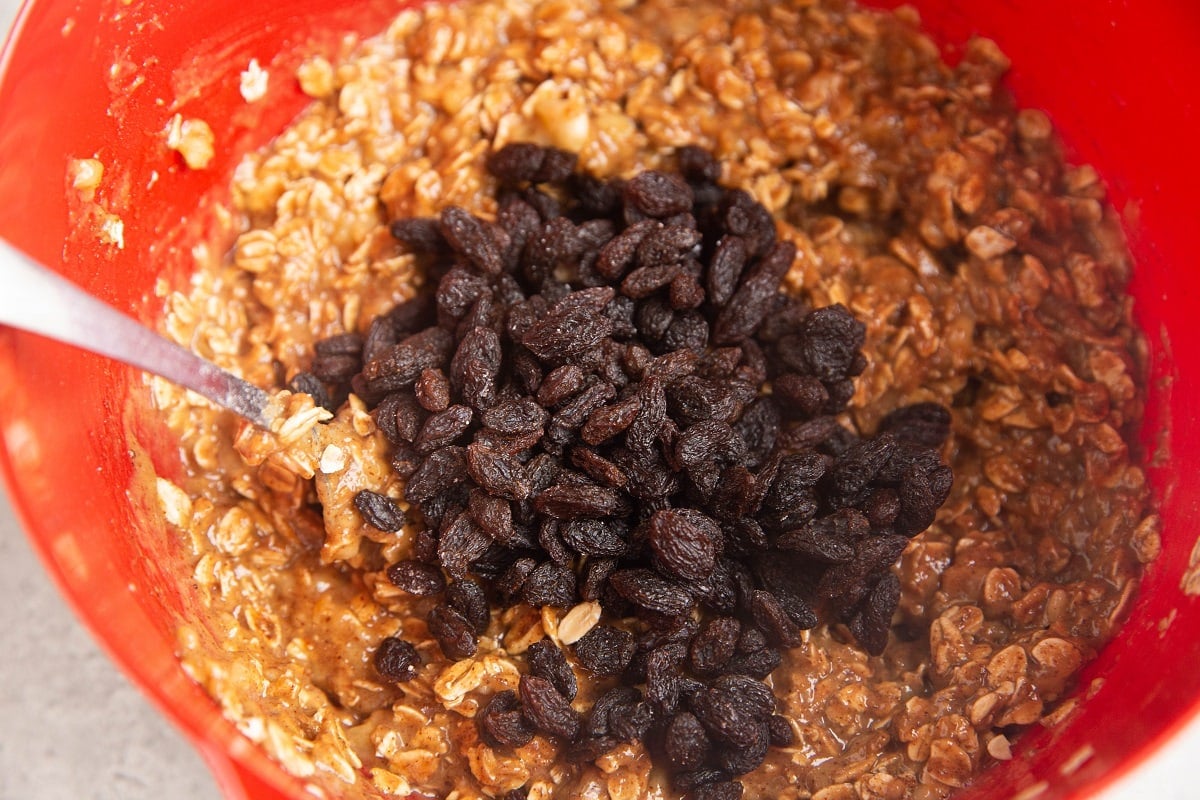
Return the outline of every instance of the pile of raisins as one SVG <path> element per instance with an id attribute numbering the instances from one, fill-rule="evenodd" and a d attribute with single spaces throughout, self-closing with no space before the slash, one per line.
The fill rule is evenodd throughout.
<path id="1" fill-rule="evenodd" d="M 576 665 L 598 682 L 597 700 L 585 714 L 573 708 L 577 678 L 565 652 L 547 639 L 529 648 L 519 690 L 496 694 L 477 716 L 482 739 L 496 747 L 520 747 L 538 733 L 557 738 L 567 759 L 592 760 L 622 741 L 642 740 L 670 771 L 676 788 L 699 800 L 740 797 L 736 778 L 761 764 L 770 746 L 791 744 L 792 731 L 763 680 L 820 620 L 841 625 L 871 655 L 883 651 L 901 589 L 891 569 L 909 539 L 930 526 L 953 481 L 937 451 L 949 433 L 949 412 L 933 403 L 904 407 L 889 414 L 873 437 L 864 438 L 838 422 L 862 370 L 865 327 L 840 305 L 815 309 L 780 287 L 797 254 L 791 243 L 777 239 L 774 218 L 746 192 L 718 186 L 719 165 L 701 149 L 677 152 L 678 173 L 647 171 L 627 180 L 603 180 L 578 172 L 573 154 L 516 143 L 492 154 L 487 165 L 500 186 L 494 223 L 451 206 L 436 219 L 399 219 L 390 226 L 401 247 L 421 258 L 431 289 L 372 322 L 365 337 L 349 333 L 319 342 L 311 370 L 291 383 L 333 407 L 353 390 L 372 407 L 420 526 L 411 559 L 390 566 L 387 578 L 412 595 L 439 598 L 428 616 L 429 631 L 451 660 L 473 656 L 496 608 L 518 603 L 565 608 L 596 600 L 603 620 L 569 649 Z M 398 682 L 415 676 L 418 654 L 409 643 L 388 638 L 374 655 L 377 671 Z M 388 532 L 401 529 L 405 515 L 390 498 L 364 491 L 355 502 L 368 523 Z"/>

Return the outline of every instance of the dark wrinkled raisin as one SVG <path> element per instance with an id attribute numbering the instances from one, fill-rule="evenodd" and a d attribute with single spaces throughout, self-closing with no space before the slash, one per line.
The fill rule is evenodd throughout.
<path id="1" fill-rule="evenodd" d="M 503 262 L 500 247 L 489 225 L 458 206 L 450 206 L 442 211 L 439 222 L 442 236 L 454 251 L 466 258 L 469 263 L 481 272 L 488 275 L 497 275 L 503 270 Z"/>
<path id="2" fill-rule="evenodd" d="M 680 665 L 686 654 L 686 647 L 681 644 L 668 644 L 651 651 L 645 659 L 646 700 L 659 715 L 673 712 L 678 704 L 680 693 Z"/>
<path id="3" fill-rule="evenodd" d="M 741 675 L 722 675 L 692 699 L 692 711 L 716 739 L 738 747 L 752 748 L 758 745 L 763 734 L 766 720 L 773 713 L 775 702 L 770 689 L 760 681 Z"/>
<path id="4" fill-rule="evenodd" d="M 403 528 L 407 520 L 404 512 L 395 501 L 385 495 L 367 490 L 361 490 L 354 497 L 354 505 L 366 522 L 379 530 L 387 532 L 398 532 Z"/>
<path id="5" fill-rule="evenodd" d="M 408 218 L 395 220 L 390 223 L 389 229 L 392 236 L 404 245 L 409 252 L 421 254 L 435 254 L 447 250 L 449 246 L 443 236 L 437 220 L 432 218 Z"/>
<path id="6" fill-rule="evenodd" d="M 575 711 L 549 680 L 533 675 L 527 674 L 520 677 L 519 690 L 522 706 L 522 713 L 534 728 L 544 733 L 570 741 L 576 738 L 580 730 L 581 720 L 579 713 Z"/>
<path id="7" fill-rule="evenodd" d="M 668 724 L 664 733 L 663 746 L 669 763 L 676 771 L 693 770 L 703 767 L 711 749 L 711 744 L 704 727 L 694 715 L 685 711 L 676 714 Z"/>
<path id="8" fill-rule="evenodd" d="M 416 399 L 422 407 L 431 412 L 440 412 L 446 410 L 450 402 L 450 383 L 445 374 L 439 369 L 427 369 L 422 371 L 414 386 Z"/>
<path id="9" fill-rule="evenodd" d="M 718 746 L 715 761 L 720 768 L 733 775 L 743 775 L 753 771 L 763 763 L 770 745 L 770 741 L 768 724 L 764 721 L 752 725 L 753 739 L 749 744 Z"/>
<path id="10" fill-rule="evenodd" d="M 743 785 L 735 781 L 719 781 L 714 783 L 698 786 L 688 793 L 686 800 L 740 800 L 743 796 Z"/>
<path id="11" fill-rule="evenodd" d="M 692 191 L 686 182 L 676 175 L 663 172 L 647 171 L 638 174 L 626 183 L 624 191 L 626 202 L 648 217 L 661 218 L 690 211 L 693 198 Z"/>
<path id="12" fill-rule="evenodd" d="M 653 553 L 653 563 L 658 570 L 668 577 L 688 581 L 699 581 L 708 577 L 714 568 L 719 550 L 720 530 L 714 521 L 697 512 L 683 509 L 669 509 L 655 512 L 646 523 L 646 537 Z"/>
<path id="13" fill-rule="evenodd" d="M 595 557 L 618 557 L 624 555 L 629 548 L 627 527 L 613 520 L 587 519 L 575 519 L 566 521 L 559 527 L 559 533 L 564 543 L 578 554 Z"/>
<path id="14" fill-rule="evenodd" d="M 385 396 L 375 410 L 375 418 L 378 427 L 392 444 L 411 443 L 415 438 L 426 415 L 411 395 L 405 395 L 400 392 L 394 392 Z"/>
<path id="15" fill-rule="evenodd" d="M 454 405 L 441 412 L 428 417 L 414 441 L 413 446 L 419 454 L 427 454 L 451 444 L 466 432 L 473 419 L 473 410 L 466 405 Z"/>
<path id="16" fill-rule="evenodd" d="M 464 511 L 456 516 L 449 526 L 442 531 L 438 546 L 438 558 L 440 563 L 452 577 L 461 578 L 466 574 L 471 562 L 483 555 L 491 545 L 492 540 L 474 521 L 468 513 Z"/>
<path id="17" fill-rule="evenodd" d="M 515 692 L 511 690 L 504 690 L 496 693 L 480 711 L 477 718 L 478 729 L 484 742 L 492 747 L 522 747 L 532 741 L 533 731 L 526 721 L 520 709 L 520 703 Z"/>
<path id="18" fill-rule="evenodd" d="M 629 428 L 641 409 L 641 400 L 638 394 L 634 394 L 624 400 L 597 409 L 591 413 L 581 431 L 581 438 L 589 444 L 598 445 L 611 439 Z"/>
<path id="19" fill-rule="evenodd" d="M 782 657 L 779 651 L 771 648 L 764 649 L 735 657 L 728 665 L 727 672 L 759 679 L 765 678 L 782 664 Z"/>
<path id="20" fill-rule="evenodd" d="M 564 653 L 548 639 L 544 639 L 530 646 L 526 652 L 526 658 L 529 664 L 531 674 L 544 678 L 552 683 L 555 689 L 569 701 L 575 698 L 577 691 L 577 681 L 574 673 L 567 661 Z"/>
<path id="21" fill-rule="evenodd" d="M 693 183 L 715 183 L 721 178 L 721 167 L 711 153 L 700 147 L 690 145 L 679 148 L 676 154 L 680 171 L 687 180 Z"/>
<path id="22" fill-rule="evenodd" d="M 763 255 L 775 242 L 775 223 L 769 211 L 743 189 L 727 190 L 721 199 L 719 212 L 721 220 L 728 232 L 742 237 L 746 240 L 751 256 Z"/>
<path id="23" fill-rule="evenodd" d="M 714 617 L 703 624 L 699 632 L 691 643 L 689 651 L 689 664 L 693 672 L 702 677 L 713 677 L 722 673 L 735 654 L 742 628 L 741 624 L 733 617 Z"/>
<path id="24" fill-rule="evenodd" d="M 413 560 L 399 561 L 389 567 L 386 572 L 388 579 L 392 584 L 405 591 L 418 596 L 429 596 L 437 594 L 443 591 L 445 587 L 445 581 L 440 569 L 432 565 Z"/>
<path id="25" fill-rule="evenodd" d="M 780 282 L 795 259 L 796 247 L 789 242 L 778 242 L 763 259 L 751 267 L 727 304 L 718 313 L 712 328 L 712 339 L 719 344 L 732 344 L 752 335 L 771 309 L 771 305 L 779 290 Z"/>
<path id="26" fill-rule="evenodd" d="M 490 154 L 486 163 L 488 171 L 502 182 L 512 183 L 533 182 L 538 175 L 546 156 L 546 148 L 530 143 L 519 142 L 508 144 Z"/>
<path id="27" fill-rule="evenodd" d="M 815 376 L 787 373 L 776 378 L 773 384 L 773 394 L 778 397 L 779 408 L 790 418 L 810 418 L 821 412 L 829 402 L 830 396 L 824 384 Z"/>
<path id="28" fill-rule="evenodd" d="M 495 589 L 502 599 L 512 601 L 520 596 L 526 580 L 536 567 L 537 563 L 534 559 L 526 557 L 517 559 L 497 578 L 493 585 Z"/>
<path id="29" fill-rule="evenodd" d="M 528 397 L 519 397 L 502 401 L 483 412 L 481 419 L 484 425 L 502 434 L 523 434 L 541 430 L 549 415 L 536 401 Z"/>
<path id="30" fill-rule="evenodd" d="M 599 600 L 609 577 L 617 566 L 617 560 L 609 558 L 589 558 L 584 566 L 582 580 L 579 588 L 580 598 L 589 601 Z"/>
<path id="31" fill-rule="evenodd" d="M 773 715 L 768 720 L 768 728 L 771 745 L 778 747 L 787 747 L 793 744 L 795 736 L 794 731 L 789 720 L 785 717 L 778 715 Z"/>
<path id="32" fill-rule="evenodd" d="M 514 530 L 512 508 L 508 500 L 489 494 L 486 490 L 476 489 L 471 492 L 468 505 L 468 511 L 475 522 L 487 535 L 500 544 L 508 544 L 513 540 Z"/>
<path id="33" fill-rule="evenodd" d="M 636 262 L 642 269 L 670 267 L 680 265 L 685 258 L 697 254 L 697 249 L 702 239 L 701 233 L 693 228 L 679 225 L 667 225 L 662 228 L 652 231 L 639 243 L 635 256 Z M 679 275 L 681 271 L 678 267 L 673 271 L 673 275 Z"/>
<path id="34" fill-rule="evenodd" d="M 860 646 L 871 655 L 880 655 L 886 647 L 892 616 L 898 604 L 900 596 L 900 582 L 894 574 L 888 572 L 875 586 L 860 604 L 850 621 L 848 627 Z"/>
<path id="35" fill-rule="evenodd" d="M 510 500 L 522 500 L 529 496 L 530 490 L 529 479 L 524 467 L 517 459 L 479 444 L 471 444 L 466 449 L 466 468 L 471 478 L 482 487 L 492 494 Z"/>
<path id="36" fill-rule="evenodd" d="M 620 705 L 612 709 L 609 713 L 609 727 L 614 738 L 619 741 L 630 742 L 640 741 L 646 738 L 647 733 L 654 722 L 654 712 L 649 703 L 642 702 L 629 705 Z"/>
<path id="37" fill-rule="evenodd" d="M 745 241 L 739 236 L 725 235 L 718 243 L 707 271 L 705 287 L 709 301 L 716 307 L 721 307 L 727 304 L 733 296 L 747 261 L 748 256 Z"/>
<path id="38" fill-rule="evenodd" d="M 453 582 L 446 587 L 445 599 L 448 606 L 459 613 L 470 622 L 475 633 L 481 636 L 487 629 L 490 622 L 490 609 L 486 594 L 480 584 L 470 579 L 461 579 Z"/>
<path id="39" fill-rule="evenodd" d="M 373 657 L 373 661 L 376 671 L 386 679 L 398 682 L 408 682 L 417 676 L 416 668 L 421 661 L 419 654 L 413 645 L 408 642 L 396 637 L 388 637 L 381 641 Z"/>
<path id="40" fill-rule="evenodd" d="M 306 394 L 312 396 L 314 404 L 325 408 L 331 411 L 336 411 L 336 408 L 331 408 L 333 402 L 323 382 L 310 372 L 300 372 L 293 376 L 286 386 L 291 392 Z"/>
<path id="41" fill-rule="evenodd" d="M 411 386 L 425 369 L 442 367 L 449 359 L 455 345 L 452 334 L 441 328 L 428 328 L 405 339 L 387 350 L 380 356 L 363 367 L 363 374 L 373 390 L 387 392 Z"/>
<path id="42" fill-rule="evenodd" d="M 698 770 L 683 771 L 676 773 L 672 778 L 672 786 L 681 792 L 689 792 L 698 788 L 728 781 L 730 776 L 721 770 L 713 768 L 702 768 Z"/>
<path id="43" fill-rule="evenodd" d="M 602 456 L 593 449 L 584 447 L 576 447 L 571 452 L 571 463 L 582 470 L 599 483 L 614 488 L 623 488 L 626 484 L 629 476 L 615 464 Z"/>
<path id="44" fill-rule="evenodd" d="M 438 643 L 448 659 L 459 660 L 472 657 L 477 651 L 478 643 L 470 622 L 457 612 L 445 606 L 438 605 L 431 610 L 428 619 L 430 633 Z"/>
<path id="45" fill-rule="evenodd" d="M 646 569 L 635 568 L 616 571 L 609 578 L 610 585 L 622 598 L 635 605 L 645 609 L 670 616 L 678 616 L 688 611 L 695 602 L 683 585 L 665 579 Z"/>
<path id="46" fill-rule="evenodd" d="M 460 341 L 450 366 L 450 378 L 452 389 L 464 402 L 480 410 L 488 408 L 495 403 L 495 381 L 501 365 L 502 355 L 501 343 L 498 334 L 490 328 L 475 327 Z"/>
<path id="47" fill-rule="evenodd" d="M 559 301 L 523 335 L 521 343 L 542 360 L 553 363 L 561 363 L 593 347 L 612 332 L 612 323 L 602 312 L 614 295 L 612 288 L 604 287 L 573 292 Z"/>
<path id="48" fill-rule="evenodd" d="M 552 606 L 559 607 L 568 607 L 573 604 L 575 592 L 575 580 L 574 573 L 566 567 L 558 565 L 550 561 L 546 561 L 536 567 L 525 580 L 522 591 L 524 601 L 534 607 Z"/>
<path id="49" fill-rule="evenodd" d="M 557 519 L 601 518 L 617 514 L 623 507 L 620 497 L 614 489 L 593 485 L 571 485 L 557 484 L 547 488 L 534 499 L 534 506 L 541 513 Z"/>
<path id="50" fill-rule="evenodd" d="M 576 365 L 568 364 L 557 368 L 548 373 L 539 387 L 537 397 L 538 402 L 547 407 L 554 406 L 583 389 L 585 382 L 585 375 L 582 369 Z"/>
<path id="51" fill-rule="evenodd" d="M 751 597 L 751 612 L 755 622 L 764 632 L 773 644 L 790 648 L 799 645 L 801 641 L 801 630 L 789 617 L 777 598 L 770 593 L 762 590 L 755 590 Z"/>
<path id="52" fill-rule="evenodd" d="M 599 677 L 619 675 L 628 666 L 634 655 L 635 645 L 633 635 L 624 630 L 604 625 L 600 625 L 593 628 L 575 643 L 574 652 L 580 663 L 586 669 Z"/>
<path id="53" fill-rule="evenodd" d="M 804 319 L 799 330 L 801 363 L 807 373 L 827 382 L 839 380 L 848 377 L 865 339 L 866 326 L 856 319 L 840 304 L 815 310 Z"/>

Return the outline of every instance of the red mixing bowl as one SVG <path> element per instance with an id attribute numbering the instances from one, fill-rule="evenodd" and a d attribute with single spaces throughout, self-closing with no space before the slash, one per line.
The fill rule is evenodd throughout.
<path id="1" fill-rule="evenodd" d="M 1121 635 L 1087 668 L 1081 686 L 1105 679 L 1067 723 L 1052 730 L 1036 726 L 1020 739 L 1013 761 L 986 772 L 961 798 L 1009 798 L 1032 784 L 1047 783 L 1041 798 L 1089 797 L 1148 756 L 1200 712 L 1200 600 L 1180 588 L 1200 532 L 1200 330 L 1195 321 L 1200 283 L 1191 236 L 1198 228 L 1200 101 L 1200 7 L 1183 0 L 1099 0 L 1085 4 L 1024 0 L 966 4 L 953 0 L 912 0 L 949 55 L 973 33 L 994 38 L 1015 64 L 1008 83 L 1022 105 L 1048 110 L 1076 161 L 1091 163 L 1105 176 L 1138 264 L 1133 290 L 1153 354 L 1152 403 L 1143 438 L 1153 448 L 1168 429 L 1166 453 L 1151 471 L 1163 519 L 1163 555 L 1148 569 L 1140 597 Z M 399 7 L 394 0 L 293 0 L 282 4 L 236 0 L 36 0 L 22 11 L 4 56 L 0 110 L 0 235 L 121 309 L 153 322 L 163 303 L 153 292 L 160 275 L 179 286 L 198 240 L 225 246 L 228 232 L 216 212 L 239 158 L 280 131 L 307 100 L 288 76 L 306 53 L 337 53 L 344 34 L 376 32 Z M 182 554 L 166 534 L 142 487 L 151 465 L 168 474 L 179 469 L 171 440 L 150 413 L 142 376 L 132 370 L 30 335 L 0 329 L 0 465 L 15 508 L 36 548 L 67 599 L 115 659 L 202 751 L 229 797 L 274 800 L 306 796 L 300 786 L 224 720 L 214 702 L 186 677 L 177 658 L 176 625 L 191 615 L 192 596 L 174 576 Z M 67 192 L 69 160 L 95 156 L 107 167 L 100 203 L 124 219 L 124 249 L 100 243 L 76 221 L 89 210 Z M 218 133 L 217 155 L 208 171 L 186 170 L 164 145 L 163 132 L 174 113 L 205 118 Z M 239 74 L 253 57 L 274 75 L 267 99 L 248 105 L 238 93 Z M 1081 767 L 1073 759 L 1086 746 L 1095 752 Z"/>

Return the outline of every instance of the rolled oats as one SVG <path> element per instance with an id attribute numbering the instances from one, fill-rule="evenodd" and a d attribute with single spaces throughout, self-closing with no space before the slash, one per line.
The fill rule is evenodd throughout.
<path id="1" fill-rule="evenodd" d="M 896 569 L 904 587 L 896 623 L 909 634 L 882 658 L 867 658 L 836 626 L 813 629 L 771 677 L 796 738 L 746 780 L 748 796 L 861 800 L 946 797 L 986 762 L 1010 759 L 1009 726 L 1071 722 L 1074 698 L 1062 702 L 1081 666 L 1113 634 L 1136 590 L 1139 568 L 1161 550 L 1159 518 L 1147 514 L 1147 488 L 1123 435 L 1141 414 L 1137 336 L 1123 292 L 1130 268 L 1095 170 L 1061 165 L 1048 116 L 1039 111 L 1010 112 L 997 84 L 1008 62 L 991 41 L 974 39 L 957 67 L 946 67 L 910 13 L 876 14 L 835 3 L 702 0 L 476 0 L 407 10 L 344 64 L 311 57 L 296 72 L 302 90 L 318 101 L 266 150 L 247 157 L 234 174 L 233 201 L 248 222 L 226 263 L 198 271 L 191 292 L 167 295 L 164 328 L 171 337 L 263 387 L 308 369 L 314 340 L 353 330 L 410 297 L 424 278 L 381 225 L 380 204 L 395 217 L 432 215 L 453 203 L 489 219 L 496 211 L 483 157 L 510 140 L 554 144 L 579 152 L 582 168 L 606 177 L 669 164 L 674 147 L 699 144 L 722 161 L 722 183 L 746 189 L 777 215 L 779 231 L 802 255 L 787 282 L 818 306 L 841 301 L 867 322 L 868 361 L 845 422 L 871 432 L 885 409 L 927 400 L 952 407 L 954 491 L 931 531 L 911 543 Z M 569 645 L 597 625 L 600 607 L 586 602 L 561 614 L 516 606 L 494 619 L 474 658 L 449 663 L 428 634 L 423 605 L 383 578 L 387 566 L 412 556 L 417 525 L 389 535 L 364 525 L 351 500 L 362 488 L 398 499 L 386 440 L 358 397 L 333 415 L 304 395 L 281 391 L 273 398 L 270 431 L 242 428 L 195 394 L 152 380 L 151 393 L 178 438 L 188 481 L 158 479 L 163 516 L 195 554 L 190 577 L 212 617 L 182 633 L 185 666 L 251 738 L 321 794 L 495 797 L 524 784 L 531 799 L 673 797 L 640 748 L 618 747 L 592 765 L 570 765 L 543 736 L 511 753 L 486 747 L 470 719 L 494 693 L 517 686 L 527 648 L 547 635 Z M 410 683 L 380 684 L 366 656 L 387 635 L 414 641 L 423 661 Z M 202 121 L 174 118 L 167 137 L 192 169 L 213 159 L 216 136 Z M 1184 589 L 1200 594 L 1200 546 Z"/>

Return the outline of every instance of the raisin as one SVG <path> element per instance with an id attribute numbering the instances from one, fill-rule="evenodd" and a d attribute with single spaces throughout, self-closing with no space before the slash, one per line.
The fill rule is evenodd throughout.
<path id="1" fill-rule="evenodd" d="M 445 599 L 448 606 L 459 613 L 471 624 L 472 628 L 477 635 L 482 635 L 488 628 L 491 618 L 490 609 L 486 594 L 480 584 L 470 579 L 461 579 L 453 582 L 446 587 Z"/>
<path id="2" fill-rule="evenodd" d="M 575 599 L 575 577 L 573 572 L 566 567 L 547 561 L 537 566 L 525 580 L 522 591 L 523 601 L 535 607 L 553 606 L 563 608 L 571 606 Z"/>
<path id="3" fill-rule="evenodd" d="M 624 193 L 625 201 L 646 216 L 660 218 L 683 213 L 691 210 L 693 198 L 691 187 L 678 176 L 669 173 L 653 171 L 645 171 L 637 175 L 625 184 Z"/>
<path id="4" fill-rule="evenodd" d="M 741 623 L 731 617 L 714 617 L 703 624 L 699 632 L 689 645 L 689 665 L 696 674 L 703 677 L 713 677 L 720 674 L 735 655 L 742 629 Z"/>
<path id="5" fill-rule="evenodd" d="M 376 670 L 380 675 L 389 680 L 399 682 L 407 682 L 416 677 L 417 673 L 416 667 L 420 664 L 421 660 L 418 652 L 412 644 L 397 637 L 388 637 L 381 641 L 373 656 L 373 662 Z"/>
<path id="6" fill-rule="evenodd" d="M 738 288 L 725 306 L 718 312 L 712 328 L 712 339 L 719 344 L 734 344 L 752 335 L 769 312 L 779 290 L 780 282 L 795 259 L 796 247 L 789 242 L 778 242 L 764 258 L 749 269 Z"/>
<path id="7" fill-rule="evenodd" d="M 450 379 L 452 390 L 466 403 L 482 411 L 494 404 L 496 396 L 496 379 L 501 365 L 502 351 L 499 336 L 492 328 L 475 327 L 460 341 L 450 366 Z"/>
<path id="8" fill-rule="evenodd" d="M 773 746 L 780 747 L 788 747 L 793 744 L 795 737 L 794 731 L 789 720 L 785 717 L 778 715 L 772 715 L 768 720 L 768 727 L 770 742 Z"/>
<path id="9" fill-rule="evenodd" d="M 444 590 L 446 585 L 441 570 L 434 566 L 414 560 L 404 560 L 391 565 L 386 572 L 389 581 L 399 588 L 411 594 L 419 596 L 430 596 L 438 594 Z"/>
<path id="10" fill-rule="evenodd" d="M 653 563 L 658 570 L 668 577 L 682 580 L 699 581 L 709 577 L 715 565 L 720 543 L 720 530 L 714 521 L 697 512 L 683 509 L 670 509 L 654 512 L 646 523 L 646 537 L 653 554 Z"/>
<path id="11" fill-rule="evenodd" d="M 609 577 L 609 584 L 622 598 L 635 605 L 648 610 L 670 616 L 678 616 L 687 612 L 694 605 L 694 600 L 684 586 L 660 577 L 647 569 L 635 568 L 616 571 Z"/>
<path id="12" fill-rule="evenodd" d="M 613 438 L 626 430 L 637 416 L 641 408 L 640 395 L 634 394 L 619 402 L 596 409 L 589 416 L 580 433 L 582 439 L 589 444 L 598 445 Z"/>
<path id="13" fill-rule="evenodd" d="M 439 369 L 424 369 L 414 385 L 416 399 L 425 410 L 432 412 L 439 412 L 444 411 L 449 407 L 451 390 L 450 383 L 444 372 Z"/>
<path id="14" fill-rule="evenodd" d="M 720 238 L 707 271 L 705 286 L 709 301 L 717 308 L 725 306 L 733 296 L 748 258 L 745 240 L 736 235 L 727 235 Z"/>
<path id="15" fill-rule="evenodd" d="M 568 364 L 557 368 L 551 371 L 542 382 L 538 390 L 537 399 L 540 404 L 547 407 L 554 406 L 583 389 L 585 384 L 585 375 L 582 369 L 576 365 Z"/>
<path id="16" fill-rule="evenodd" d="M 719 781 L 697 787 L 687 794 L 687 800 L 740 800 L 743 796 L 743 785 L 735 781 Z"/>
<path id="17" fill-rule="evenodd" d="M 767 591 L 755 590 L 751 597 L 751 612 L 755 622 L 764 632 L 772 643 L 789 648 L 798 646 L 801 641 L 801 630 L 789 617 L 777 598 Z"/>
<path id="18" fill-rule="evenodd" d="M 428 328 L 405 339 L 387 350 L 380 356 L 363 367 L 363 375 L 373 390 L 387 392 L 411 386 L 425 369 L 442 367 L 449 359 L 454 347 L 453 335 L 441 328 Z"/>
<path id="19" fill-rule="evenodd" d="M 440 535 L 438 546 L 438 560 L 449 575 L 455 578 L 462 578 L 466 573 L 471 563 L 485 553 L 491 544 L 491 539 L 474 521 L 466 511 L 458 514 Z"/>
<path id="20" fill-rule="evenodd" d="M 530 495 L 530 483 L 525 468 L 517 459 L 477 443 L 473 443 L 466 448 L 466 468 L 471 478 L 482 487 L 493 495 L 510 500 L 523 500 Z"/>
<path id="21" fill-rule="evenodd" d="M 471 625 L 462 615 L 446 606 L 438 605 L 431 610 L 428 619 L 429 632 L 437 642 L 448 659 L 460 660 L 474 656 L 479 646 Z"/>
<path id="22" fill-rule="evenodd" d="M 526 434 L 541 430 L 549 416 L 545 410 L 530 397 L 518 397 L 502 401 L 483 412 L 481 419 L 485 426 L 502 434 Z"/>
<path id="23" fill-rule="evenodd" d="M 455 405 L 428 417 L 414 441 L 413 446 L 419 454 L 426 455 L 453 443 L 467 431 L 473 419 L 474 413 L 470 407 L 463 405 Z"/>
<path id="24" fill-rule="evenodd" d="M 533 737 L 533 730 L 526 721 L 520 709 L 520 703 L 514 691 L 504 690 L 496 693 L 480 711 L 477 717 L 477 724 L 482 740 L 491 747 L 522 747 L 530 743 Z"/>
<path id="25" fill-rule="evenodd" d="M 555 484 L 540 492 L 534 500 L 534 506 L 541 513 L 557 519 L 602 518 L 614 515 L 622 509 L 623 503 L 617 492 L 610 488 L 593 485 L 575 485 Z"/>
<path id="26" fill-rule="evenodd" d="M 604 625 L 600 625 L 593 628 L 575 643 L 574 652 L 581 665 L 590 672 L 601 677 L 619 675 L 628 666 L 634 655 L 635 644 L 633 635 L 624 630 Z"/>
<path id="27" fill-rule="evenodd" d="M 549 735 L 570 741 L 577 737 L 581 726 L 581 719 L 579 713 L 575 711 L 549 680 L 534 675 L 526 674 L 520 678 L 519 689 L 523 715 L 534 728 Z"/>
<path id="28" fill-rule="evenodd" d="M 628 533 L 622 524 L 614 520 L 586 519 L 575 519 L 564 522 L 558 529 L 564 543 L 578 554 L 593 557 L 621 557 L 629 550 Z"/>
<path id="29" fill-rule="evenodd" d="M 569 701 L 574 700 L 577 692 L 577 681 L 574 673 L 567 661 L 564 653 L 548 639 L 544 639 L 531 645 L 525 653 L 532 674 L 550 681 L 558 692 Z"/>
<path id="30" fill-rule="evenodd" d="M 459 207 L 451 205 L 442 211 L 439 222 L 442 236 L 452 249 L 465 258 L 473 266 L 485 275 L 497 275 L 503 270 L 503 263 L 501 250 L 494 234 L 488 224 Z"/>
<path id="31" fill-rule="evenodd" d="M 664 733 L 663 746 L 668 762 L 675 771 L 693 770 L 701 768 L 707 760 L 711 749 L 711 744 L 704 727 L 693 714 L 685 711 L 674 715 L 668 724 Z"/>
<path id="32" fill-rule="evenodd" d="M 403 528 L 407 520 L 404 512 L 395 501 L 385 495 L 367 490 L 361 490 L 354 497 L 354 505 L 367 523 L 381 531 L 390 532 L 398 532 Z"/>
<path id="33" fill-rule="evenodd" d="M 860 646 L 871 655 L 880 655 L 886 647 L 892 616 L 898 604 L 900 596 L 900 582 L 894 574 L 886 573 L 861 603 L 850 620 L 848 627 Z"/>
<path id="34" fill-rule="evenodd" d="M 614 295 L 612 288 L 605 287 L 578 291 L 569 294 L 557 303 L 522 336 L 521 343 L 540 359 L 552 363 L 561 363 L 584 352 L 593 347 L 612 332 L 612 323 L 602 312 Z"/>

